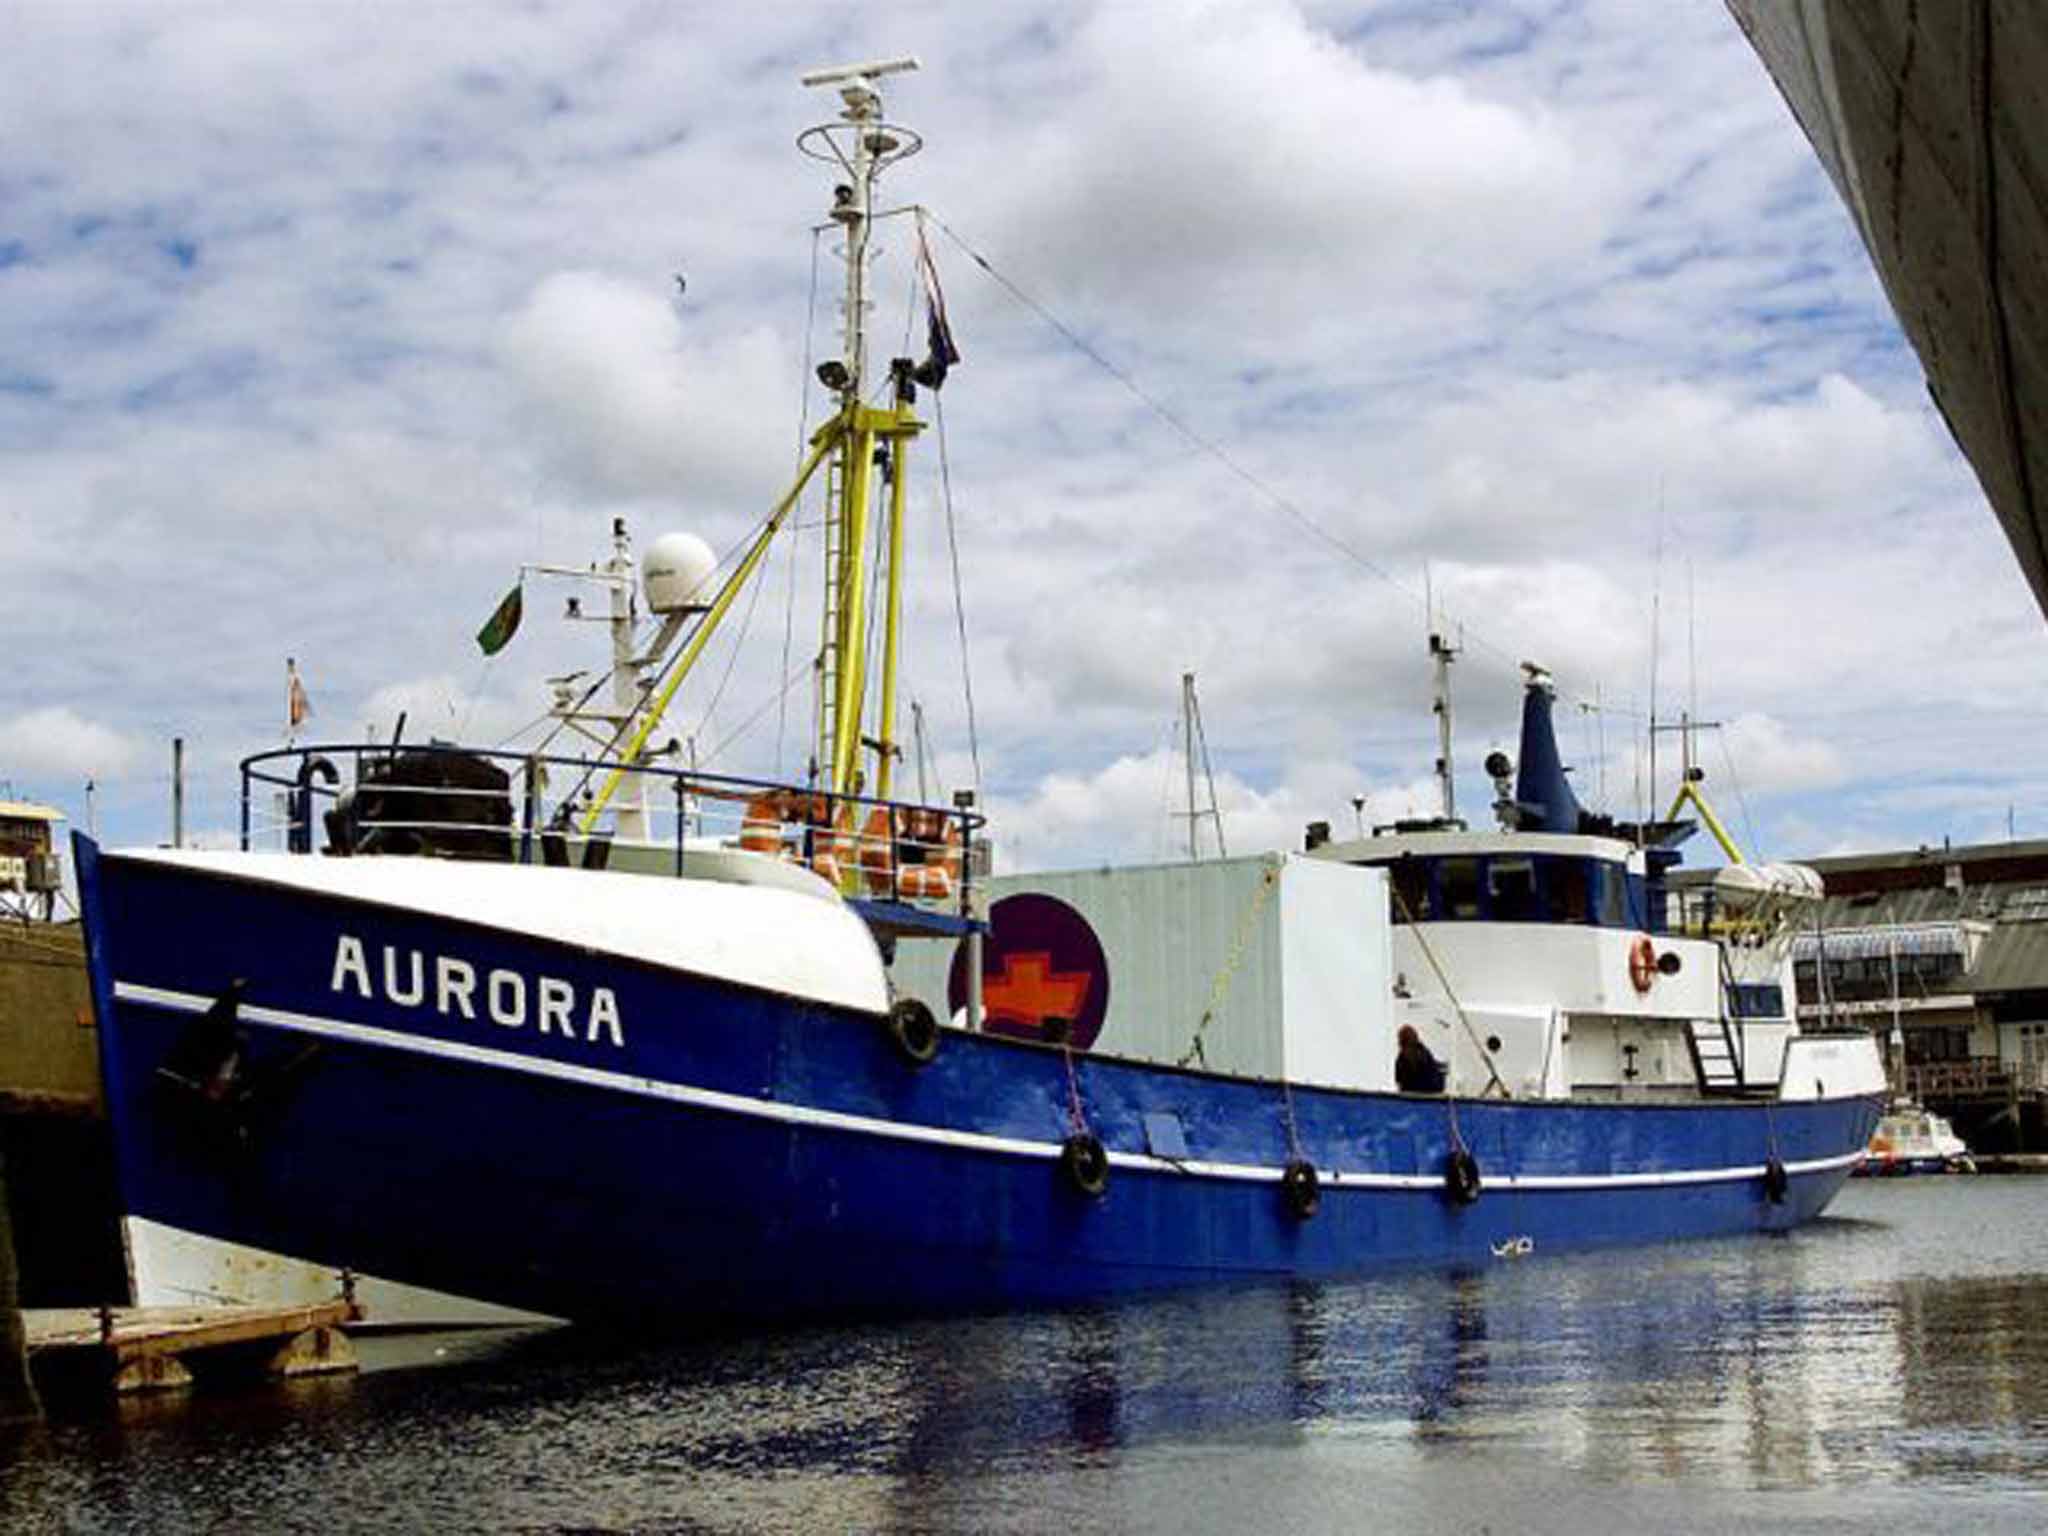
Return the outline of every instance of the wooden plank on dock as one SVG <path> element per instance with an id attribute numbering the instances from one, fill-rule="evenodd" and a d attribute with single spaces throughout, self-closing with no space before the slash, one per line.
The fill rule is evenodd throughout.
<path id="1" fill-rule="evenodd" d="M 338 1300 L 317 1305 L 293 1307 L 229 1306 L 41 1309 L 24 1312 L 30 1367 L 47 1383 L 99 1382 L 118 1393 L 186 1386 L 196 1374 L 217 1370 L 281 1377 L 354 1370 L 357 1359 L 341 1328 L 358 1317 L 352 1302 Z"/>

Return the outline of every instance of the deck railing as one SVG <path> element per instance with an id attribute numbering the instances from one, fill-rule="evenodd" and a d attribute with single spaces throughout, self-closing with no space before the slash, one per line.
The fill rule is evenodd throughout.
<path id="1" fill-rule="evenodd" d="M 2048 1093 L 2048 1065 L 2040 1062 L 2011 1063 L 1990 1056 L 1907 1066 L 1904 1085 L 1907 1095 L 1923 1101 L 1937 1100 L 2009 1098 L 2017 1094 Z"/>
<path id="2" fill-rule="evenodd" d="M 436 743 L 400 746 L 341 743 L 291 747 L 251 756 L 241 764 L 241 845 L 352 856 L 403 855 L 681 874 L 709 850 L 748 852 L 807 867 L 851 899 L 964 915 L 986 850 L 976 837 L 985 820 L 963 795 L 954 806 L 917 805 L 661 765 L 626 766 L 620 789 L 599 819 L 587 816 L 592 797 L 616 765 L 603 759 L 471 749 Z"/>

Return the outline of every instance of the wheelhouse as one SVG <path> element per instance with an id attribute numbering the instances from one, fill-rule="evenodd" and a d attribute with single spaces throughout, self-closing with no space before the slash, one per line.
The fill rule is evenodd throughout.
<path id="1" fill-rule="evenodd" d="M 1379 836 L 1329 849 L 1326 856 L 1388 870 L 1395 923 L 1484 922 L 1608 928 L 1657 933 L 1667 932 L 1666 892 L 1638 851 L 1611 839 L 1561 835 L 1464 834 L 1450 832 Z"/>

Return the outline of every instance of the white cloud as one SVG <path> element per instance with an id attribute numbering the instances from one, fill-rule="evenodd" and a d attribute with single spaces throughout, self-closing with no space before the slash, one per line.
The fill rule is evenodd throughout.
<path id="1" fill-rule="evenodd" d="M 30 778 L 75 780 L 92 777 L 119 777 L 141 760 L 140 745 L 124 732 L 84 717 L 66 706 L 43 706 L 0 721 L 0 772 Z"/>
<path id="2" fill-rule="evenodd" d="M 1155 311 L 1191 302 L 1248 309 L 1252 319 L 1299 321 L 1319 308 L 1427 283 L 1437 294 L 1481 288 L 1582 250 L 1598 228 L 1604 181 L 1599 155 L 1576 145 L 1541 111 L 1485 99 L 1459 79 L 1383 70 L 1276 0 L 1196 0 L 1169 8 L 1100 6 L 1073 35 L 1066 91 L 1035 127 L 1016 177 L 1006 181 L 1002 238 L 1065 290 L 1092 293 Z"/>
<path id="3" fill-rule="evenodd" d="M 1134 861 L 1170 861 L 1188 856 L 1186 760 L 1178 746 L 1165 746 L 1141 756 L 1122 756 L 1090 774 L 1054 772 L 1037 780 L 1024 795 L 992 801 L 990 811 L 1000 867 L 1007 871 Z M 1378 823 L 1437 813 L 1439 796 L 1433 779 L 1375 783 L 1353 764 L 1335 759 L 1303 759 L 1290 764 L 1285 780 L 1263 790 L 1226 771 L 1214 774 L 1214 806 L 1221 813 L 1223 848 L 1231 855 L 1300 849 L 1310 821 L 1327 820 L 1340 840 Z M 1217 856 L 1216 824 L 1209 818 L 1211 782 L 1198 768 L 1196 846 L 1201 857 Z M 1354 813 L 1352 796 L 1365 799 Z"/>
<path id="4" fill-rule="evenodd" d="M 913 455 L 908 672 L 951 786 L 969 779 L 944 512 L 931 472 L 944 451 L 961 551 L 986 789 L 1005 854 L 1032 864 L 1173 851 L 1161 774 L 1181 671 L 1195 670 L 1233 846 L 1295 846 L 1303 822 L 1432 806 L 1423 565 L 1463 655 L 1455 676 L 1465 808 L 1487 798 L 1479 758 L 1513 739 L 1523 657 L 1554 669 L 1582 794 L 1633 811 L 1654 654 L 1662 718 L 1693 697 L 1717 719 L 1772 851 L 2002 827 L 2008 801 L 2024 829 L 2048 735 L 2041 621 L 1800 132 L 1719 6 L 1428 7 L 1329 0 L 1193 0 L 1148 6 L 894 7 L 891 42 L 928 66 L 887 86 L 889 111 L 929 141 L 884 183 L 888 202 L 924 202 L 1228 464 L 1191 441 L 940 235 L 935 244 L 965 359 Z M 376 50 L 346 14 L 166 4 L 27 8 L 0 56 L 0 130 L 19 161 L 0 256 L 0 586 L 29 598 L 0 611 L 2 774 L 43 775 L 52 796 L 101 748 L 132 773 L 151 765 L 121 744 L 189 737 L 195 822 L 231 823 L 234 758 L 278 739 L 283 656 L 298 655 L 326 727 L 503 735 L 542 711 L 546 676 L 599 662 L 602 634 L 557 623 L 562 588 L 530 582 L 526 630 L 486 666 L 471 639 L 522 563 L 601 560 L 614 514 L 645 540 L 680 525 L 728 550 L 782 488 L 799 443 L 803 363 L 829 354 L 839 320 L 827 235 L 815 293 L 810 263 L 832 176 L 792 153 L 793 134 L 838 106 L 792 77 L 851 53 L 843 19 L 801 6 L 717 16 L 535 4 L 478 33 L 434 6 L 380 16 Z M 795 581 L 778 553 L 732 670 L 715 648 L 669 722 L 737 773 L 800 765 L 811 724 L 801 691 L 783 720 L 772 689 L 816 644 L 817 535 L 807 527 Z M 884 225 L 872 293 L 878 353 L 920 349 L 907 223 Z M 70 744 L 20 767 L 19 721 L 55 713 Z M 154 779 L 101 814 L 161 835 Z"/>
<path id="5" fill-rule="evenodd" d="M 1725 727 L 1728 756 L 1739 766 L 1739 783 L 1745 793 L 1771 794 L 1785 791 L 1833 788 L 1849 777 L 1849 765 L 1840 752 L 1826 740 L 1796 737 L 1785 724 L 1766 714 L 1743 714 L 1729 720 Z"/>
<path id="6" fill-rule="evenodd" d="M 754 328 L 731 338 L 713 354 L 685 350 L 674 305 L 656 289 L 597 272 L 564 272 L 547 277 L 500 329 L 498 355 L 523 392 L 543 445 L 573 477 L 601 496 L 683 499 L 710 489 L 720 496 L 742 489 L 764 499 L 786 460 L 789 439 L 769 428 L 786 406 L 794 371 L 771 332 Z"/>

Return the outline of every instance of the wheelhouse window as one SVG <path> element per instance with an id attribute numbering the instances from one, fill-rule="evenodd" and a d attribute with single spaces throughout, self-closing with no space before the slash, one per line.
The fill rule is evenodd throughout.
<path id="1" fill-rule="evenodd" d="M 1591 871 L 1595 867 L 1589 861 L 1552 857 L 1542 859 L 1543 888 L 1552 922 L 1583 926 L 1593 920 L 1590 896 Z"/>
<path id="2" fill-rule="evenodd" d="M 1472 857 L 1443 858 L 1437 865 L 1438 916 L 1455 920 L 1475 919 L 1481 915 L 1480 860 Z"/>
<path id="3" fill-rule="evenodd" d="M 1412 857 L 1404 857 L 1388 866 L 1391 887 L 1396 899 L 1392 904 L 1395 923 L 1429 921 L 1432 915 L 1429 886 L 1429 870 L 1426 861 Z"/>
<path id="4" fill-rule="evenodd" d="M 1388 871 L 1392 897 L 1393 922 L 1483 921 L 1641 928 L 1648 926 L 1642 878 L 1630 876 L 1624 866 L 1584 857 L 1518 852 L 1505 854 L 1426 857 L 1406 854 L 1375 865 Z"/>
<path id="5" fill-rule="evenodd" d="M 1496 857 L 1488 861 L 1487 880 L 1491 916 L 1495 921 L 1529 922 L 1543 921 L 1544 914 L 1538 890 L 1535 861 L 1529 857 Z"/>
<path id="6" fill-rule="evenodd" d="M 1601 862 L 1595 866 L 1597 922 L 1604 927 L 1632 926 L 1627 876 L 1623 866 Z"/>

